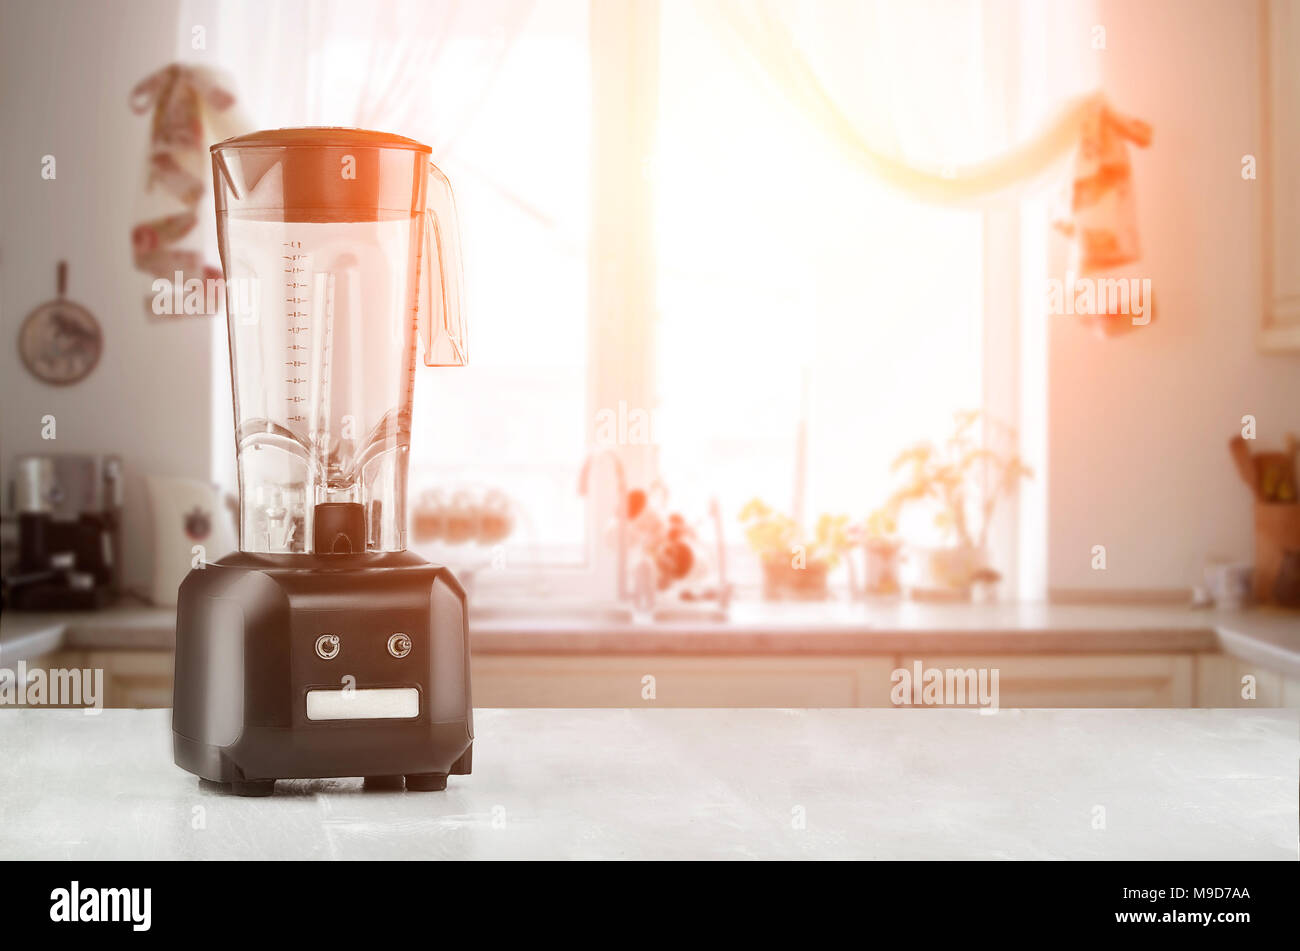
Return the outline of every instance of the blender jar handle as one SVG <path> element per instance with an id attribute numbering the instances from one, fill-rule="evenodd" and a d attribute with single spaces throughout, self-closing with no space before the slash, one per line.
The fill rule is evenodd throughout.
<path id="1" fill-rule="evenodd" d="M 429 163 L 424 248 L 425 263 L 422 293 L 423 305 L 419 309 L 419 331 L 424 343 L 424 363 L 428 366 L 465 366 L 467 362 L 467 340 L 462 311 L 462 272 L 458 225 L 453 195 L 449 181 L 437 167 Z"/>

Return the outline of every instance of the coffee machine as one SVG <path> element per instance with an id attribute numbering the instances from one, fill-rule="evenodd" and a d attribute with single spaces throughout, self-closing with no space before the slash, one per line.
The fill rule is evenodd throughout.
<path id="1" fill-rule="evenodd" d="M 430 147 L 397 135 L 344 128 L 303 128 L 249 133 L 211 147 L 220 254 L 224 270 L 239 478 L 239 551 L 189 571 L 178 594 L 173 726 L 175 763 L 240 795 L 269 795 L 280 778 L 364 777 L 367 785 L 423 791 L 445 789 L 448 774 L 469 774 L 473 739 L 466 595 L 453 574 L 406 551 L 405 496 L 416 363 L 442 367 L 466 364 L 458 229 L 450 183 L 430 161 Z"/>
<path id="2" fill-rule="evenodd" d="M 9 508 L 17 524 L 17 557 L 4 571 L 4 605 L 18 610 L 86 610 L 104 607 L 116 600 L 121 588 L 123 487 L 123 464 L 118 456 L 90 454 L 35 454 L 16 457 L 9 487 Z"/>

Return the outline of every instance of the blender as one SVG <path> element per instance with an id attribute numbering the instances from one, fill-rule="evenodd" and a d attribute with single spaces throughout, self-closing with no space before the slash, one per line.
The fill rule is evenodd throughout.
<path id="1" fill-rule="evenodd" d="M 355 129 L 305 128 L 254 132 L 211 147 L 219 247 L 224 273 L 239 482 L 239 550 L 189 571 L 178 594 L 173 720 L 175 763 L 240 795 L 269 795 L 280 778 L 365 777 L 367 784 L 418 790 L 445 789 L 448 774 L 469 774 L 473 739 L 466 597 L 453 573 L 406 551 L 405 496 L 416 366 L 463 366 L 466 360 L 458 232 L 451 186 L 430 160 L 431 148 L 405 137 Z"/>

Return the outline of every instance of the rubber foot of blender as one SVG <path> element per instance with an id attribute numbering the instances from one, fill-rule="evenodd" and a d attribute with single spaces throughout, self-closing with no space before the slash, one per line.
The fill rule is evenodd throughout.
<path id="1" fill-rule="evenodd" d="M 365 776 L 363 787 L 368 790 L 385 791 L 399 790 L 403 788 L 404 779 L 403 775 L 381 775 L 377 776 Z"/>
<path id="2" fill-rule="evenodd" d="M 459 759 L 454 762 L 450 768 L 450 775 L 469 775 L 472 771 L 472 743 L 461 756 Z"/>
<path id="3" fill-rule="evenodd" d="M 424 773 L 422 774 L 409 774 L 405 777 L 407 791 L 440 791 L 446 789 L 447 781 L 447 773 Z"/>
<path id="4" fill-rule="evenodd" d="M 244 797 L 264 797 L 273 795 L 275 780 L 252 780 L 250 781 L 236 781 L 231 784 L 231 790 L 234 795 Z"/>

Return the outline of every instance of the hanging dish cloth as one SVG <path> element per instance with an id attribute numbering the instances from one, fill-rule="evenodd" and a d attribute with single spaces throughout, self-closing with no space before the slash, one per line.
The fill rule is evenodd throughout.
<path id="1" fill-rule="evenodd" d="M 136 269 L 168 283 L 165 292 L 159 293 L 157 281 L 144 303 L 149 314 L 161 316 L 212 312 L 213 295 L 206 292 L 210 281 L 221 281 L 221 270 L 205 260 L 203 237 L 194 231 L 200 216 L 200 204 L 209 194 L 211 176 L 207 145 L 248 129 L 235 106 L 235 98 L 219 74 L 205 67 L 171 64 L 143 79 L 133 90 L 129 100 L 132 111 L 140 116 L 152 110 L 151 129 L 145 195 L 149 210 L 147 217 L 132 229 L 133 258 Z M 201 280 L 204 293 L 184 293 L 188 281 Z"/>
<path id="2" fill-rule="evenodd" d="M 1131 143 L 1145 149 L 1152 142 L 1152 128 L 1148 123 L 1119 114 L 1098 96 L 1081 124 L 1079 144 L 1074 158 L 1068 213 L 1056 220 L 1056 227 L 1072 239 L 1071 264 L 1064 286 L 1071 306 L 1067 309 L 1108 336 L 1148 325 L 1153 316 L 1149 277 L 1134 276 L 1131 266 L 1140 260 L 1136 200 L 1127 144 Z"/>

